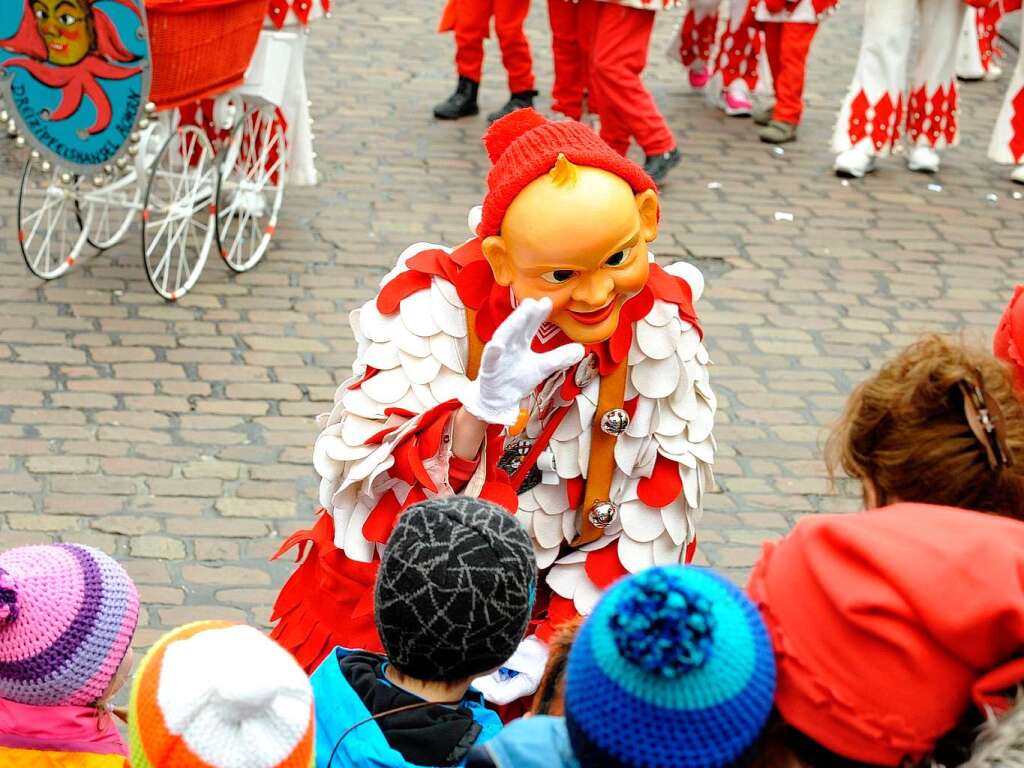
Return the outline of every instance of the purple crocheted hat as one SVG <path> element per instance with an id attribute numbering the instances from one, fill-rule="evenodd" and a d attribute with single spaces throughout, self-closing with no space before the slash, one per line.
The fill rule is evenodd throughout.
<path id="1" fill-rule="evenodd" d="M 0 553 L 0 698 L 35 706 L 90 705 L 102 697 L 126 653 L 136 628 L 139 608 L 138 590 L 122 566 L 98 549 L 74 544 L 19 547 Z"/>

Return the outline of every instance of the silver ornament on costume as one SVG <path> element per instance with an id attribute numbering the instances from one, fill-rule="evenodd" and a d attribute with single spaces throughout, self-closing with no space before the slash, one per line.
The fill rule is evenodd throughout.
<path id="1" fill-rule="evenodd" d="M 521 440 L 511 443 L 506 447 L 502 456 L 498 461 L 497 466 L 506 472 L 510 477 L 514 476 L 530 451 L 531 445 L 530 441 Z M 539 485 L 542 480 L 542 472 L 535 464 L 526 474 L 520 486 L 516 491 L 520 495 Z"/>
<path id="2" fill-rule="evenodd" d="M 617 437 L 625 432 L 631 422 L 628 413 L 623 409 L 617 408 L 609 410 L 603 414 L 600 420 L 600 429 L 606 434 Z"/>
<path id="3" fill-rule="evenodd" d="M 597 375 L 599 370 L 599 365 L 597 355 L 592 352 L 578 364 L 574 376 L 574 380 L 577 387 L 584 388 L 592 382 Z"/>
<path id="4" fill-rule="evenodd" d="M 594 527 L 602 529 L 608 526 L 615 520 L 617 513 L 617 506 L 609 501 L 597 501 L 592 506 L 588 514 L 588 518 L 590 522 Z"/>

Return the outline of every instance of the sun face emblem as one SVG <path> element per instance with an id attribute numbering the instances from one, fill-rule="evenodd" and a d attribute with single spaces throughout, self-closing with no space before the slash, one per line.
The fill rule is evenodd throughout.
<path id="1" fill-rule="evenodd" d="M 27 1 L 15 36 L 0 41 L 0 47 L 16 56 L 0 62 L 0 68 L 23 70 L 43 85 L 60 91 L 60 102 L 45 117 L 51 121 L 65 120 L 78 112 L 86 97 L 95 108 L 95 120 L 83 130 L 83 135 L 95 135 L 103 132 L 111 124 L 112 112 L 110 100 L 100 80 L 123 80 L 141 72 L 141 57 L 129 50 L 121 36 L 120 29 L 109 12 L 115 9 L 128 9 L 136 18 L 138 26 L 143 26 L 139 11 L 131 0 L 33 0 Z"/>

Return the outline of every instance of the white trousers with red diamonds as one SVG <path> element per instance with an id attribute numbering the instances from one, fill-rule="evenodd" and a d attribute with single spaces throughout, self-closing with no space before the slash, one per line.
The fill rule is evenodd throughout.
<path id="1" fill-rule="evenodd" d="M 1018 56 L 1017 63 L 999 114 L 997 119 L 988 151 L 988 157 L 999 164 L 1019 164 L 1024 162 L 1024 56 Z M 1024 12 L 1021 16 L 1022 31 L 1024 31 Z"/>
<path id="2" fill-rule="evenodd" d="M 958 95 L 955 71 L 958 45 L 965 9 L 963 0 L 867 0 L 862 44 L 852 83 L 840 111 L 833 139 L 833 149 L 838 153 L 857 146 L 872 154 L 887 154 L 904 134 L 911 145 L 923 145 L 938 149 L 957 144 L 958 138 Z M 912 39 L 916 28 L 919 33 L 916 61 L 911 62 Z"/>

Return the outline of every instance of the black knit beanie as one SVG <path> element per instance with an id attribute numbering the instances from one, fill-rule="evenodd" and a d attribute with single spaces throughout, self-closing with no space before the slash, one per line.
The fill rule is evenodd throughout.
<path id="1" fill-rule="evenodd" d="M 484 674 L 508 660 L 524 637 L 536 591 L 536 561 L 529 538 L 515 517 L 493 503 L 470 497 L 454 496 L 426 500 L 407 509 L 400 516 L 382 555 L 375 591 L 375 615 L 378 632 L 389 661 L 404 674 L 423 681 L 456 681 Z"/>

